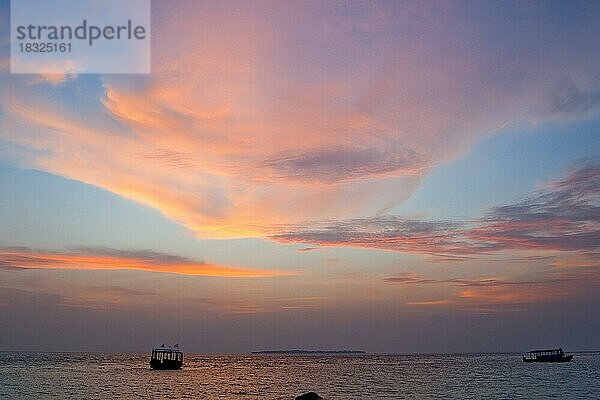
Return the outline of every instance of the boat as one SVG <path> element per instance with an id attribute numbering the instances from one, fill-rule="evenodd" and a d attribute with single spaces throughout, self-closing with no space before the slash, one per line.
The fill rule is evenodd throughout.
<path id="1" fill-rule="evenodd" d="M 182 368 L 183 362 L 183 352 L 179 349 L 177 344 L 174 348 L 165 348 L 163 344 L 160 348 L 156 348 L 152 349 L 152 353 L 150 363 L 150 367 L 155 370 L 177 370 Z"/>
<path id="2" fill-rule="evenodd" d="M 560 349 L 533 350 L 523 354 L 523 362 L 567 362 L 572 361 L 574 355 L 566 355 L 561 347 Z"/>

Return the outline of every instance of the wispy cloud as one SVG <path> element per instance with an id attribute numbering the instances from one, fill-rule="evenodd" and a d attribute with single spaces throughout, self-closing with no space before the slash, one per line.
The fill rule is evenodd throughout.
<path id="1" fill-rule="evenodd" d="M 382 216 L 370 218 L 307 223 L 288 227 L 287 232 L 275 234 L 272 238 L 279 241 L 315 244 L 322 246 L 344 246 L 372 248 L 411 253 L 433 255 L 449 261 L 469 260 L 471 256 L 509 249 L 575 250 L 586 251 L 600 248 L 600 167 L 598 163 L 589 163 L 574 170 L 564 179 L 551 183 L 545 188 L 520 202 L 492 208 L 487 215 L 468 224 L 459 222 L 414 220 L 395 216 Z"/>
<path id="2" fill-rule="evenodd" d="M 281 155 L 277 158 L 266 160 L 264 164 L 265 168 L 272 170 L 272 174 L 276 177 L 284 179 L 314 181 L 325 183 L 341 183 L 361 179 L 371 179 L 381 177 L 399 175 L 420 175 L 430 166 L 423 158 L 410 149 L 389 149 L 385 151 L 381 150 L 365 148 L 331 148 L 329 149 L 319 149 L 298 154 Z"/>
<path id="3" fill-rule="evenodd" d="M 74 73 L 43 73 L 37 74 L 32 76 L 26 83 L 34 85 L 40 84 L 59 85 L 64 83 L 68 81 L 76 79 L 77 75 Z"/>
<path id="4" fill-rule="evenodd" d="M 600 164 L 594 163 L 575 170 L 565 179 L 550 184 L 545 190 L 517 203 L 493 208 L 489 216 L 482 219 L 480 226 L 469 230 L 467 235 L 472 239 L 489 243 L 499 249 L 508 248 L 533 248 L 563 250 L 590 250 L 600 247 Z"/>
<path id="5" fill-rule="evenodd" d="M 452 301 L 447 299 L 441 299 L 437 300 L 430 300 L 416 301 L 412 301 L 406 302 L 407 305 L 414 306 L 438 306 L 443 305 L 452 304 Z"/>
<path id="6" fill-rule="evenodd" d="M 573 281 L 575 278 L 569 277 L 527 281 L 516 281 L 494 278 L 466 279 L 462 278 L 456 278 L 437 280 L 439 279 L 427 279 L 409 274 L 405 274 L 400 276 L 386 278 L 384 279 L 385 283 L 408 285 L 437 284 L 445 284 L 460 287 L 473 287 L 477 288 L 484 287 L 517 286 L 521 285 L 528 286 L 543 285 Z"/>
<path id="7" fill-rule="evenodd" d="M 559 268 L 600 268 L 600 251 L 586 251 L 584 252 L 575 252 L 566 256 L 554 259 L 552 265 Z"/>
<path id="8" fill-rule="evenodd" d="M 382 217 L 364 218 L 341 221 L 313 222 L 289 227 L 287 232 L 273 235 L 273 239 L 278 241 L 317 244 L 321 246 L 343 246 L 373 248 L 410 253 L 425 254 L 437 254 L 454 253 L 463 254 L 476 253 L 486 249 L 487 245 L 468 240 L 463 228 L 460 224 L 447 221 L 429 221 L 413 220 L 395 216 L 380 216 Z"/>
<path id="9" fill-rule="evenodd" d="M 135 270 L 191 275 L 240 278 L 255 278 L 293 275 L 295 273 L 286 271 L 242 268 L 220 265 L 152 251 L 132 251 L 103 248 L 87 248 L 64 252 L 35 250 L 27 248 L 0 248 L 0 266 L 5 269 L 15 268 L 24 269 L 59 269 L 82 270 Z"/>
<path id="10" fill-rule="evenodd" d="M 254 314 L 272 311 L 272 309 L 263 304 L 259 304 L 253 301 L 243 300 L 219 299 L 204 297 L 194 297 L 190 298 L 186 298 L 185 301 L 222 313 L 231 314 Z"/>
<path id="11" fill-rule="evenodd" d="M 304 252 L 317 251 L 321 249 L 318 247 L 305 247 L 297 249 L 298 252 Z"/>
<path id="12" fill-rule="evenodd" d="M 564 79 L 553 94 L 548 97 L 547 111 L 552 115 L 556 115 L 560 117 L 567 118 L 593 112 L 600 111 L 600 80 L 597 80 L 591 84 L 586 86 L 576 84 L 572 79 Z"/>
<path id="13" fill-rule="evenodd" d="M 506 277 L 482 278 L 456 278 L 438 279 L 426 278 L 413 274 L 405 273 L 383 279 L 385 283 L 406 287 L 427 285 L 453 288 L 452 292 L 441 298 L 409 301 L 405 304 L 413 306 L 451 306 L 465 311 L 477 313 L 487 313 L 507 311 L 525 311 L 528 305 L 570 298 L 598 295 L 595 289 L 600 281 L 600 274 L 594 270 L 579 270 L 566 273 L 560 270 L 551 270 L 541 274 L 537 279 L 523 279 Z"/>
<path id="14" fill-rule="evenodd" d="M 104 309 L 117 306 L 121 309 L 136 304 L 142 304 L 145 302 L 157 300 L 165 296 L 160 296 L 156 293 L 121 287 L 114 285 L 110 286 L 86 286 L 78 287 L 74 290 L 68 290 L 68 294 L 62 294 L 60 303 L 66 307 L 70 307 L 90 309 Z"/>

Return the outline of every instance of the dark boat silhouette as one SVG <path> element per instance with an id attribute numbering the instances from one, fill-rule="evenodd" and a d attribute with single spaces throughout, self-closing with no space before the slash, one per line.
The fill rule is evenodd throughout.
<path id="1" fill-rule="evenodd" d="M 566 355 L 562 349 L 563 348 L 557 349 L 533 350 L 528 352 L 523 355 L 523 362 L 567 362 L 572 361 L 574 355 Z"/>
<path id="2" fill-rule="evenodd" d="M 162 347 L 158 348 L 153 348 L 150 363 L 150 368 L 157 370 L 174 370 L 181 369 L 183 364 L 183 352 L 177 348 L 167 348 Z"/>

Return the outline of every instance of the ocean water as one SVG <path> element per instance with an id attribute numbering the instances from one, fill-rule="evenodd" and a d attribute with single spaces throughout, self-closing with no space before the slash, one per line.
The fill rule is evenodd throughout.
<path id="1" fill-rule="evenodd" d="M 154 371 L 149 369 L 149 354 L 111 353 L 24 353 L 0 352 L 0 399 L 289 399 L 308 391 L 315 391 L 327 399 L 594 399 L 600 398 L 600 353 L 576 353 L 572 363 L 523 363 L 519 354 L 424 355 L 186 355 L 184 369 L 177 371 Z"/>

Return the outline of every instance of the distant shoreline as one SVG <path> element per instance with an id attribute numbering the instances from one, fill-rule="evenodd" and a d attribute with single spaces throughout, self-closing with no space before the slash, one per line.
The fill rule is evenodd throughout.
<path id="1" fill-rule="evenodd" d="M 270 350 L 252 351 L 251 354 L 366 354 L 366 351 L 358 350 L 312 350 L 295 349 L 291 350 Z"/>

